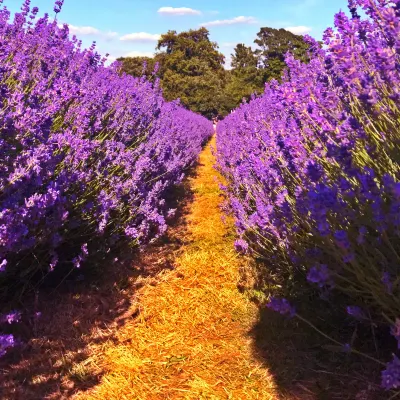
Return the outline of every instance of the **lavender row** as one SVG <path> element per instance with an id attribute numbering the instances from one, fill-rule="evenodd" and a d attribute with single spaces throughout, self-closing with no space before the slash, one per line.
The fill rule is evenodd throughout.
<path id="1" fill-rule="evenodd" d="M 310 64 L 302 64 L 288 54 L 286 60 L 288 68 L 281 82 L 272 81 L 267 85 L 263 96 L 243 105 L 218 125 L 217 148 L 219 168 L 227 179 L 226 192 L 240 238 L 235 242 L 238 250 L 263 256 L 271 269 L 303 272 L 310 284 L 320 288 L 325 297 L 338 292 L 349 306 L 343 311 L 362 320 L 367 314 L 376 324 L 389 325 L 396 339 L 400 339 L 400 204 L 400 0 L 349 0 L 349 15 L 341 12 L 335 16 L 335 29 L 326 29 L 322 47 L 311 38 L 307 38 L 313 49 Z M 400 361 L 395 357 L 383 373 L 382 384 L 386 389 L 400 388 Z M 296 311 L 286 299 L 273 298 L 270 303 L 272 308 L 284 314 L 295 315 Z"/>
<path id="2" fill-rule="evenodd" d="M 185 170 L 195 162 L 203 144 L 212 133 L 212 125 L 208 120 L 182 108 L 179 104 L 165 102 L 157 82 L 155 84 L 123 74 L 117 63 L 107 68 L 106 60 L 97 53 L 94 46 L 84 50 L 77 37 L 70 38 L 68 26 L 58 26 L 58 22 L 47 15 L 39 17 L 37 7 L 30 8 L 30 0 L 25 0 L 20 12 L 12 17 L 6 7 L 0 9 L 0 263 L 1 278 L 11 275 L 19 279 L 27 279 L 39 270 L 48 273 L 63 264 L 79 267 L 89 257 L 99 252 L 107 251 L 118 243 L 127 242 L 139 246 L 163 234 L 167 226 L 165 221 L 175 213 L 165 203 L 166 191 L 183 180 Z M 57 1 L 55 7 L 56 14 L 60 11 L 63 1 Z"/>

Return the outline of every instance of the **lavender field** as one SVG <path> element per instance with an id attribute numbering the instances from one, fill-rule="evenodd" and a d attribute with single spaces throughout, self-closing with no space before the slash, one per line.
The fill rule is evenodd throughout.
<path id="1" fill-rule="evenodd" d="M 322 47 L 310 37 L 313 54 L 309 64 L 302 64 L 289 54 L 286 58 L 288 69 L 281 82 L 273 81 L 267 84 L 264 95 L 237 109 L 219 125 L 217 135 L 219 169 L 229 182 L 224 189 L 229 201 L 229 211 L 234 213 L 239 237 L 235 245 L 239 251 L 262 257 L 269 268 L 281 276 L 282 294 L 289 293 L 294 297 L 293 303 L 278 294 L 271 298 L 267 306 L 282 314 L 303 319 L 295 310 L 295 293 L 299 285 L 311 285 L 318 289 L 325 302 L 331 298 L 331 308 L 343 308 L 343 319 L 347 315 L 369 326 L 386 326 L 396 340 L 400 341 L 400 281 L 399 277 L 400 211 L 400 108 L 400 1 L 353 0 L 349 2 L 350 16 L 341 11 L 335 17 L 335 29 L 326 29 Z M 382 386 L 387 389 L 400 388 L 400 362 L 395 354 L 382 373 Z M 350 343 L 343 343 L 343 351 L 359 353 Z"/>
<path id="2" fill-rule="evenodd" d="M 54 16 L 43 14 L 27 0 L 14 16 L 5 5 L 0 10 L 0 306 L 0 357 L 12 355 L 24 344 L 13 329 L 24 319 L 39 318 L 43 310 L 25 306 L 39 296 L 43 282 L 57 289 L 69 276 L 105 260 L 112 265 L 128 248 L 146 254 L 150 245 L 164 239 L 170 222 L 181 209 L 172 208 L 170 197 L 198 168 L 199 154 L 206 160 L 195 187 L 193 213 L 204 222 L 186 222 L 193 237 L 210 228 L 199 243 L 182 233 L 183 253 L 177 259 L 196 273 L 188 286 L 198 279 L 196 270 L 201 263 L 191 252 L 195 247 L 199 253 L 208 247 L 221 265 L 208 254 L 207 263 L 223 272 L 238 259 L 255 270 L 259 310 L 270 309 L 317 332 L 335 352 L 376 364 L 382 377 L 375 384 L 392 400 L 400 394 L 400 250 L 400 0 L 349 0 L 349 10 L 335 14 L 334 27 L 326 30 L 321 43 L 306 34 L 302 39 L 308 56 L 301 60 L 289 51 L 285 55 L 286 66 L 280 79 L 266 79 L 264 92 L 251 96 L 217 123 L 213 152 L 201 153 L 214 132 L 208 109 L 201 116 L 177 100 L 166 101 L 157 63 L 151 74 L 135 77 L 125 73 L 120 62 L 111 63 L 93 47 L 88 48 L 57 19 L 64 1 L 55 1 Z M 168 315 L 168 301 L 171 305 L 171 321 L 191 303 L 189 296 L 173 307 L 164 291 L 159 306 Z M 330 332 L 311 318 L 310 301 L 338 329 Z M 245 398 L 281 399 L 274 390 L 257 397 L 264 378 L 256 374 L 258 387 Z M 227 397 L 216 391 L 211 398 L 239 398 L 250 389 L 234 388 Z M 212 163 L 222 189 L 208 199 L 207 188 L 216 191 L 210 172 Z M 145 391 L 133 398 L 184 398 L 177 391 L 145 397 Z M 234 244 L 217 220 L 232 221 Z M 203 399 L 193 386 L 179 380 L 183 390 Z M 249 309 L 247 297 L 236 292 L 232 298 Z M 237 288 L 236 272 L 229 275 L 229 285 Z M 200 285 L 209 285 L 221 278 L 213 276 Z M 214 296 L 225 294 L 223 280 Z M 143 357 L 142 366 L 152 357 L 135 354 L 135 360 Z M 224 360 L 208 369 L 215 374 Z M 115 398 L 104 394 L 86 398 Z M 206 226 L 208 212 L 214 225 Z M 96 273 L 101 276 L 105 270 L 98 266 Z M 177 360 L 197 358 L 182 355 Z M 207 210 L 208 201 L 215 209 Z M 249 317 L 246 326 L 255 322 Z"/>
<path id="3" fill-rule="evenodd" d="M 0 252 L 1 280 L 14 279 L 25 282 L 39 274 L 44 276 L 61 267 L 78 268 L 97 253 L 106 253 L 123 241 L 138 247 L 165 233 L 167 219 L 173 216 L 175 210 L 167 208 L 164 197 L 167 190 L 182 181 L 186 170 L 195 162 L 202 146 L 212 133 L 212 124 L 204 118 L 182 108 L 178 104 L 165 102 L 157 85 L 119 73 L 118 67 L 104 67 L 105 60 L 92 48 L 83 50 L 77 38 L 69 39 L 68 26 L 61 27 L 47 15 L 37 18 L 38 9 L 29 7 L 30 2 L 26 0 L 21 12 L 12 18 L 6 8 L 0 10 L 0 63 L 1 67 L 0 156 Z M 1 336 L 0 354 L 15 343 L 12 335 Z M 10 323 L 19 318 L 17 312 L 3 317 Z M 57 1 L 55 7 L 56 14 L 60 11 L 63 2 Z M 1 291 L 7 293 L 12 287 L 1 285 Z"/>

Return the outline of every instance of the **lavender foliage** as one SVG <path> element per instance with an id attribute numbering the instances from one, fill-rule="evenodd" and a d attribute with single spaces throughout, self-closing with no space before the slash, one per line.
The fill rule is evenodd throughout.
<path id="1" fill-rule="evenodd" d="M 325 30 L 322 47 L 309 36 L 312 51 L 310 64 L 302 64 L 287 53 L 287 69 L 281 82 L 273 81 L 266 84 L 264 95 L 240 107 L 219 124 L 217 131 L 218 168 L 228 181 L 225 190 L 240 238 L 246 242 L 255 255 L 263 255 L 270 267 L 279 270 L 298 270 L 307 276 L 310 283 L 342 294 L 348 304 L 355 304 L 367 310 L 376 323 L 393 324 L 400 314 L 400 251 L 400 107 L 400 0 L 349 0 L 349 14 L 340 11 L 335 17 L 335 28 Z M 393 361 L 384 377 L 384 388 L 398 388 L 397 361 Z"/>
<path id="2" fill-rule="evenodd" d="M 39 270 L 45 272 L 53 270 L 63 263 L 79 267 L 97 253 L 105 252 L 122 242 L 128 242 L 134 246 L 140 246 L 164 233 L 173 210 L 169 210 L 165 200 L 166 191 L 182 181 L 188 168 L 193 165 L 204 143 L 214 131 L 211 122 L 181 107 L 177 101 L 169 103 L 164 100 L 159 85 L 123 74 L 117 62 L 106 67 L 106 59 L 96 52 L 95 45 L 85 50 L 77 37 L 71 36 L 67 25 L 61 26 L 47 15 L 39 17 L 37 7 L 31 8 L 30 0 L 25 0 L 20 12 L 12 16 L 5 6 L 0 7 L 0 284 L 9 275 L 25 281 Z M 12 345 L 12 337 L 1 336 L 0 353 Z M 57 15 L 61 10 L 63 1 L 56 1 L 54 9 Z M 67 245 L 68 251 L 61 251 Z"/>

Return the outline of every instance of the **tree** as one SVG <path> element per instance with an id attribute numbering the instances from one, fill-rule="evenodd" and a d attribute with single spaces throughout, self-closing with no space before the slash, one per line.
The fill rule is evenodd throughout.
<path id="1" fill-rule="evenodd" d="M 286 66 L 284 59 L 287 52 L 291 52 L 294 56 L 296 58 L 304 62 L 308 62 L 308 55 L 309 45 L 304 40 L 302 36 L 296 35 L 284 29 L 277 29 L 266 27 L 262 27 L 256 36 L 259 38 L 254 41 L 259 47 L 260 49 L 256 50 L 257 56 L 258 54 L 260 66 L 268 71 L 268 80 L 273 78 L 278 79 L 282 76 L 282 73 Z"/>
<path id="2" fill-rule="evenodd" d="M 232 55 L 232 70 L 224 70 L 224 57 L 218 50 L 218 45 L 210 40 L 210 33 L 205 27 L 194 30 L 178 33 L 172 29 L 161 36 L 157 44 L 155 58 L 142 57 L 126 58 L 120 58 L 125 72 L 135 76 L 141 76 L 145 74 L 149 80 L 154 79 L 153 71 L 156 63 L 160 65 L 157 73 L 164 93 L 164 97 L 169 101 L 179 98 L 184 106 L 210 118 L 218 114 L 224 115 L 241 103 L 243 98 L 248 99 L 254 94 L 261 94 L 264 90 L 265 82 L 273 78 L 280 79 L 282 73 L 286 66 L 284 61 L 285 55 L 289 50 L 295 57 L 303 61 L 308 61 L 308 45 L 303 38 L 283 29 L 261 28 L 255 41 L 259 48 L 254 51 L 250 46 L 240 43 L 236 46 Z M 142 67 L 145 62 L 147 67 Z"/>
<path id="3" fill-rule="evenodd" d="M 235 54 L 232 54 L 232 62 L 231 64 L 234 77 L 238 78 L 244 85 L 252 87 L 252 94 L 255 90 L 259 93 L 263 92 L 266 80 L 265 71 L 261 68 L 259 68 L 259 57 L 256 52 L 251 47 L 247 47 L 243 44 L 238 44 L 234 50 Z"/>
<path id="4" fill-rule="evenodd" d="M 258 60 L 257 56 L 250 46 L 248 47 L 243 44 L 237 44 L 234 50 L 235 54 L 232 54 L 232 59 L 231 64 L 232 68 L 236 70 L 240 69 L 253 68 L 257 68 L 258 64 Z"/>
<path id="5" fill-rule="evenodd" d="M 209 40 L 209 32 L 205 27 L 200 29 L 179 33 L 171 31 L 161 36 L 157 46 L 158 53 L 155 58 L 160 62 L 161 80 L 161 85 L 163 89 L 165 98 L 170 101 L 179 97 L 183 105 L 210 118 L 219 112 L 221 100 L 226 79 L 224 67 L 224 57 L 218 50 L 217 44 Z"/>
<path id="6" fill-rule="evenodd" d="M 230 109 L 237 107 L 242 102 L 243 98 L 248 100 L 254 92 L 259 94 L 263 93 L 265 80 L 263 70 L 258 68 L 258 57 L 251 47 L 248 47 L 243 44 L 238 44 L 234 50 L 234 54 L 232 54 L 231 71 L 227 72 L 228 76 L 227 83 L 225 89 L 225 108 Z"/>
<path id="7" fill-rule="evenodd" d="M 228 75 L 228 80 L 225 89 L 227 107 L 236 107 L 242 102 L 243 98 L 249 99 L 254 94 L 261 94 L 264 90 L 265 83 L 271 79 L 280 79 L 286 66 L 285 61 L 285 56 L 287 52 L 291 52 L 294 56 L 304 62 L 308 62 L 308 52 L 309 46 L 304 40 L 302 36 L 295 35 L 292 33 L 283 29 L 276 29 L 265 27 L 260 29 L 255 42 L 260 48 L 256 50 L 242 44 L 237 44 L 232 55 L 232 69 Z"/>
<path id="8" fill-rule="evenodd" d="M 135 76 L 142 76 L 144 71 L 145 75 L 151 79 L 155 64 L 159 64 L 158 75 L 165 98 L 169 101 L 179 98 L 183 105 L 210 118 L 221 112 L 221 106 L 224 102 L 223 98 L 226 81 L 226 72 L 223 66 L 224 62 L 224 57 L 218 50 L 217 44 L 209 40 L 209 32 L 205 28 L 179 33 L 172 30 L 161 36 L 156 48 L 155 58 L 140 57 L 119 59 L 122 63 L 125 72 Z M 143 62 L 148 65 L 143 69 Z"/>
<path id="9" fill-rule="evenodd" d="M 150 79 L 155 68 L 156 61 L 154 58 L 146 57 L 130 57 L 124 58 L 122 57 L 117 59 L 117 61 L 121 62 L 123 67 L 123 71 L 127 73 L 136 77 L 140 77 L 145 75 Z"/>
<path id="10" fill-rule="evenodd" d="M 177 31 L 168 31 L 168 33 L 161 36 L 160 40 L 158 41 L 157 50 L 162 52 L 158 54 L 164 55 L 164 58 L 168 59 L 167 55 L 174 55 L 178 54 L 182 59 L 187 60 L 200 59 L 206 62 L 210 69 L 222 71 L 224 62 L 224 56 L 218 52 L 218 44 L 209 40 L 209 31 L 203 27 L 197 30 L 191 30 L 177 34 Z"/>

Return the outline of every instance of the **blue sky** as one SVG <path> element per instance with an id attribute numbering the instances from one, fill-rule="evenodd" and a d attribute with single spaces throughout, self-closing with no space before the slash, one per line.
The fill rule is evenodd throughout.
<path id="1" fill-rule="evenodd" d="M 226 55 L 229 63 L 229 57 L 236 43 L 252 44 L 260 27 L 267 26 L 278 28 L 287 28 L 295 33 L 308 33 L 320 40 L 325 28 L 333 25 L 333 16 L 337 11 L 346 9 L 347 0 L 208 0 L 65 0 L 62 12 L 58 17 L 59 21 L 68 23 L 72 32 L 80 38 L 87 47 L 96 40 L 98 51 L 103 54 L 109 53 L 111 60 L 120 56 L 149 55 L 153 53 L 159 35 L 170 30 L 181 31 L 202 26 L 206 26 L 210 31 L 211 40 L 218 42 L 221 52 Z M 32 4 L 40 7 L 40 13 L 49 12 L 52 16 L 54 0 L 32 0 Z M 4 4 L 12 11 L 17 11 L 23 0 L 4 0 Z"/>

